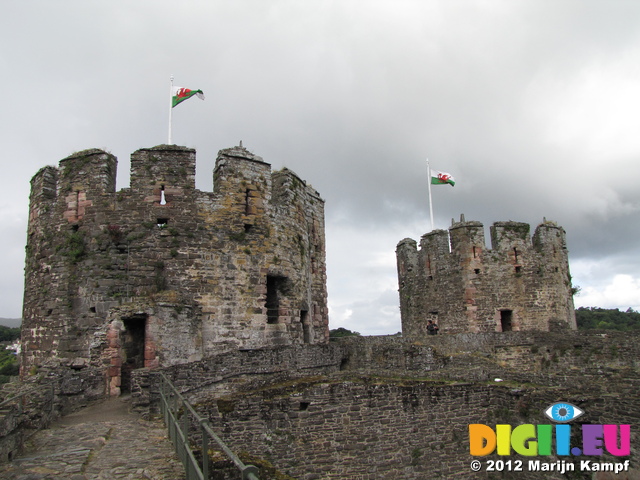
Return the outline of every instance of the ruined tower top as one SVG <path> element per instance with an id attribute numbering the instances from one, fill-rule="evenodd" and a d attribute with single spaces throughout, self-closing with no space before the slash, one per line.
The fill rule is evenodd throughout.
<path id="1" fill-rule="evenodd" d="M 459 222 L 453 222 L 449 230 L 436 230 L 422 236 L 419 247 L 413 239 L 403 239 L 397 246 L 397 255 L 400 298 L 403 333 L 408 336 L 423 335 L 429 320 L 437 322 L 442 333 L 482 332 L 520 330 L 539 330 L 544 331 L 576 328 L 565 235 L 564 230 L 552 222 L 545 221 L 537 227 L 532 238 L 529 224 L 510 221 L 494 223 L 490 228 L 491 248 L 486 248 L 483 223 L 475 221 L 466 221 L 463 215 Z"/>

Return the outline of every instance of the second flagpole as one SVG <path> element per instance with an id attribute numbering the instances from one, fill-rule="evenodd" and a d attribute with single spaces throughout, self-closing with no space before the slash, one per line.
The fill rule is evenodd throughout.
<path id="1" fill-rule="evenodd" d="M 168 137 L 168 145 L 172 145 L 172 111 L 173 107 L 172 103 L 173 91 L 173 82 L 174 78 L 171 74 L 170 80 L 170 84 L 169 107 L 169 114 Z"/>
<path id="2" fill-rule="evenodd" d="M 427 157 L 427 175 L 428 185 L 429 205 L 430 215 L 431 227 L 431 231 L 435 230 L 434 229 L 434 225 L 433 210 L 432 204 L 431 183 L 431 176 L 429 160 Z"/>

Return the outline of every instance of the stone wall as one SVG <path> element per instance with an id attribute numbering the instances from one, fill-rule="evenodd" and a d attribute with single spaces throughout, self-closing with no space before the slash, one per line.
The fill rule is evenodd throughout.
<path id="1" fill-rule="evenodd" d="M 45 428 L 60 415 L 60 406 L 56 400 L 56 386 L 54 382 L 49 381 L 44 383 L 34 382 L 5 384 L 0 393 L 0 463 L 10 461 L 21 452 L 24 444 L 32 434 L 41 429 Z"/>
<path id="2" fill-rule="evenodd" d="M 482 423 L 493 427 L 497 424 L 548 424 L 549 420 L 541 412 L 561 399 L 579 406 L 587 411 L 581 422 L 603 424 L 638 423 L 638 398 L 620 400 L 612 396 L 599 397 L 565 388 L 520 387 L 476 384 L 444 384 L 361 377 L 357 379 L 329 378 L 310 383 L 289 384 L 239 396 L 217 399 L 215 403 L 203 403 L 199 407 L 207 410 L 211 422 L 231 448 L 268 461 L 282 473 L 299 480 L 326 479 L 370 479 L 401 478 L 405 479 L 500 478 L 563 479 L 568 478 L 556 472 L 510 472 L 501 476 L 484 472 L 474 473 L 469 466 L 474 457 L 469 454 L 469 424 Z M 520 460 L 526 463 L 529 458 L 514 454 L 508 457 L 491 455 L 481 460 Z M 561 459 L 578 462 L 581 458 L 552 456 L 536 458 L 551 462 Z M 606 455 L 589 460 L 618 461 L 622 460 Z M 632 437 L 632 452 L 640 446 L 638 435 Z M 591 473 L 574 474 L 571 478 L 592 479 Z M 638 467 L 638 460 L 631 458 L 633 469 Z"/>
<path id="3" fill-rule="evenodd" d="M 132 402 L 136 408 L 143 411 L 149 408 L 155 409 L 159 396 L 157 375 L 162 371 L 183 396 L 191 402 L 196 402 L 202 397 L 230 394 L 240 390 L 248 390 L 295 379 L 335 373 L 344 367 L 345 349 L 339 344 L 322 344 L 324 345 L 282 346 L 251 350 L 235 350 L 208 357 L 200 361 L 153 370 L 149 369 L 140 369 L 133 372 Z"/>
<path id="4" fill-rule="evenodd" d="M 59 168 L 45 167 L 32 178 L 28 234 L 22 331 L 22 375 L 46 368 L 63 368 L 79 377 L 79 381 L 100 382 L 102 394 L 116 395 L 130 387 L 131 370 L 192 362 L 217 353 L 242 348 L 298 344 L 322 344 L 328 342 L 328 330 L 324 230 L 324 202 L 316 191 L 288 169 L 273 173 L 269 164 L 240 146 L 220 151 L 216 162 L 213 193 L 195 189 L 195 151 L 184 147 L 165 145 L 136 151 L 131 157 L 131 187 L 115 192 L 116 157 L 96 149 L 76 153 L 60 162 Z"/>
<path id="5" fill-rule="evenodd" d="M 403 333 L 407 337 L 424 336 L 429 319 L 438 324 L 441 333 L 521 331 L 533 330 L 562 332 L 576 328 L 567 250 L 564 230 L 551 222 L 541 223 L 531 238 L 529 224 L 514 222 L 496 222 L 491 228 L 491 249 L 486 249 L 483 225 L 479 222 L 466 222 L 463 217 L 459 223 L 454 223 L 448 231 L 437 230 L 422 236 L 419 249 L 413 239 L 404 239 L 397 246 L 397 253 L 400 303 Z"/>
<path id="6" fill-rule="evenodd" d="M 624 378 L 635 375 L 640 368 L 640 348 L 637 335 L 620 332 L 584 332 L 572 331 L 561 334 L 531 331 L 497 333 L 424 336 L 417 341 L 396 336 L 364 337 L 346 337 L 336 342 L 342 349 L 342 370 L 353 370 L 369 374 L 379 372 L 388 375 L 406 375 L 423 378 L 433 378 L 463 381 L 492 381 L 497 377 L 522 383 L 533 382 L 548 386 L 563 385 L 566 379 L 571 379 L 571 385 L 582 388 L 584 384 L 605 390 L 616 377 L 621 383 L 616 388 L 624 388 Z"/>
<path id="7" fill-rule="evenodd" d="M 394 478 L 495 478 L 471 473 L 469 465 L 473 459 L 468 452 L 468 425 L 472 423 L 517 425 L 550 423 L 542 412 L 550 405 L 562 400 L 575 404 L 586 411 L 579 423 L 632 424 L 632 451 L 640 449 L 640 438 L 634 428 L 640 423 L 640 349 L 637 336 L 626 333 L 579 332 L 555 333 L 534 331 L 476 334 L 439 335 L 410 340 L 398 336 L 342 338 L 327 345 L 287 346 L 224 353 L 187 365 L 176 365 L 162 369 L 200 413 L 208 417 L 215 429 L 236 453 L 261 465 L 270 465 L 282 474 L 298 479 L 334 478 L 365 479 Z M 137 370 L 134 402 L 142 409 L 154 408 L 158 370 Z M 518 478 L 566 478 L 559 475 L 523 472 Z M 638 469 L 637 461 L 631 457 L 633 468 Z M 604 461 L 617 461 L 606 455 Z"/>
<path id="8" fill-rule="evenodd" d="M 632 424 L 632 452 L 638 451 L 640 440 L 635 428 L 640 422 L 640 348 L 637 335 L 625 333 L 569 332 L 562 335 L 534 331 L 428 336 L 414 341 L 400 337 L 349 337 L 327 344 L 278 346 L 259 349 L 229 351 L 186 364 L 132 371 L 132 400 L 139 411 L 155 410 L 158 402 L 158 374 L 163 371 L 200 413 L 208 417 L 217 433 L 242 457 L 298 479 L 334 478 L 365 479 L 392 478 L 495 478 L 469 472 L 468 431 L 469 423 L 497 424 L 550 423 L 541 412 L 554 402 L 569 401 L 587 412 L 578 423 Z M 96 398 L 96 386 L 82 376 L 92 366 L 78 367 L 76 376 L 63 369 L 48 371 L 40 380 L 55 385 L 54 412 L 61 413 Z M 565 478 L 560 476 L 525 472 L 517 478 Z M 639 468 L 633 453 L 630 458 L 634 469 Z M 616 461 L 605 455 L 604 461 Z"/>

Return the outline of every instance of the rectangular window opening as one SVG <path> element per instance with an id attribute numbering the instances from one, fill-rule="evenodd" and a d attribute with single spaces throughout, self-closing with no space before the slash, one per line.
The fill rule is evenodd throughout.
<path id="1" fill-rule="evenodd" d="M 256 194 L 252 194 L 252 191 L 256 191 L 251 189 L 246 189 L 245 194 L 245 215 L 254 215 L 257 213 L 256 206 L 256 199 L 254 198 Z"/>
<path id="2" fill-rule="evenodd" d="M 167 226 L 169 222 L 169 219 L 167 218 L 157 218 L 157 219 L 156 223 L 159 228 L 163 228 Z"/>
<path id="3" fill-rule="evenodd" d="M 348 369 L 350 366 L 350 362 L 351 360 L 349 356 L 348 356 L 341 359 L 340 368 L 339 366 L 340 371 L 342 371 Z"/>
<path id="4" fill-rule="evenodd" d="M 267 324 L 277 324 L 279 319 L 280 302 L 281 296 L 286 290 L 286 286 L 288 281 L 287 277 L 271 275 L 267 275 L 267 289 L 265 306 L 267 311 Z"/>
<path id="5" fill-rule="evenodd" d="M 501 310 L 500 315 L 501 331 L 504 332 L 508 331 L 512 331 L 512 310 Z"/>
<path id="6" fill-rule="evenodd" d="M 311 326 L 309 323 L 309 316 L 307 310 L 300 310 L 300 320 L 302 325 L 303 331 L 303 343 L 307 344 L 311 343 Z"/>

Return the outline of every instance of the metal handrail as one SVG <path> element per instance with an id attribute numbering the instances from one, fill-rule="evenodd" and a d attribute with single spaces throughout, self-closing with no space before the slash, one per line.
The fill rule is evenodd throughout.
<path id="1" fill-rule="evenodd" d="M 160 372 L 161 382 L 160 394 L 161 400 L 161 410 L 165 423 L 169 431 L 169 436 L 173 443 L 177 453 L 185 468 L 187 480 L 209 480 L 209 466 L 208 451 L 209 439 L 213 440 L 235 465 L 242 474 L 243 480 L 258 480 L 259 469 L 252 465 L 245 465 L 214 432 L 208 421 L 200 416 L 191 405 L 177 390 L 171 381 L 166 377 L 164 373 Z M 189 414 L 193 417 L 200 428 L 202 447 L 202 465 L 197 460 L 189 444 Z M 184 409 L 181 418 L 177 416 L 179 409 Z"/>

